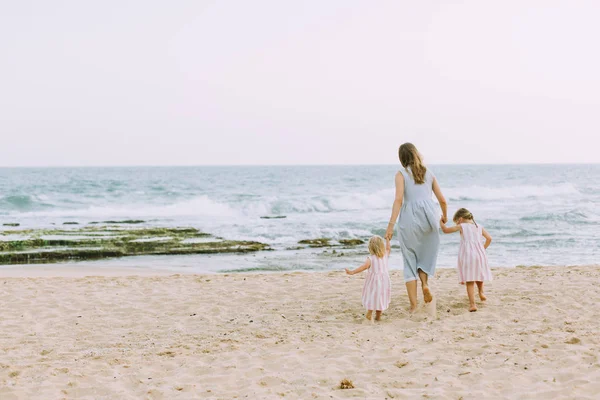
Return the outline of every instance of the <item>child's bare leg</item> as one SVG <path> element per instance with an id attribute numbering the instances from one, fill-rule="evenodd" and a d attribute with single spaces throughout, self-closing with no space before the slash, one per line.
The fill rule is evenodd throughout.
<path id="1" fill-rule="evenodd" d="M 485 295 L 484 294 L 484 282 L 482 281 L 476 281 L 476 282 L 478 289 L 479 297 L 481 301 L 486 301 L 487 299 Z"/>
<path id="2" fill-rule="evenodd" d="M 366 318 L 367 320 L 371 320 L 372 318 L 372 312 L 373 312 L 372 310 L 368 310 L 366 314 Z"/>
<path id="3" fill-rule="evenodd" d="M 376 321 L 380 321 L 382 313 L 382 311 L 378 310 L 377 309 L 375 319 Z"/>
<path id="4" fill-rule="evenodd" d="M 425 303 L 429 303 L 431 302 L 433 298 L 430 290 L 428 286 L 428 276 L 426 273 L 419 269 L 418 271 L 420 280 L 421 280 L 422 284 L 422 289 Z"/>
<path id="5" fill-rule="evenodd" d="M 406 286 L 409 299 L 410 303 L 410 307 L 409 312 L 411 313 L 415 311 L 417 307 L 417 280 L 412 280 L 414 281 L 410 281 L 406 282 Z"/>
<path id="6" fill-rule="evenodd" d="M 469 310 L 471 312 L 477 311 L 477 308 L 475 303 L 475 299 L 474 290 L 475 282 L 471 281 L 466 283 L 466 287 L 470 305 Z"/>

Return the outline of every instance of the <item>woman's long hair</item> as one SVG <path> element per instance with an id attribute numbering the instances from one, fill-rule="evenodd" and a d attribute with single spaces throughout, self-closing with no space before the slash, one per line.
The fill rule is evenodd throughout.
<path id="1" fill-rule="evenodd" d="M 411 143 L 405 143 L 400 146 L 399 151 L 399 158 L 402 165 L 407 171 L 410 166 L 410 171 L 416 184 L 421 184 L 425 183 L 425 178 L 427 169 L 423 163 L 421 156 L 416 147 Z"/>

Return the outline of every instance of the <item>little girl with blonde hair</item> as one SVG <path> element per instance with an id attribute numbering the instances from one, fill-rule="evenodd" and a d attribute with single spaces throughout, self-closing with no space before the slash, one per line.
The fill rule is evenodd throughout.
<path id="1" fill-rule="evenodd" d="M 373 236 L 369 241 L 368 247 L 370 255 L 362 265 L 354 270 L 345 269 L 347 274 L 352 275 L 368 270 L 362 293 L 362 305 L 367 309 L 366 319 L 371 321 L 373 309 L 376 313 L 375 320 L 379 321 L 381 317 L 381 313 L 389 307 L 391 296 L 391 282 L 389 277 L 388 264 L 388 259 L 391 251 L 391 247 L 389 239 L 384 240 L 381 236 Z"/>
<path id="2" fill-rule="evenodd" d="M 492 239 L 488 232 L 481 226 L 476 223 L 472 213 L 465 208 L 461 208 L 454 214 L 453 221 L 456 225 L 453 227 L 447 227 L 442 219 L 440 223 L 441 228 L 444 233 L 460 232 L 461 238 L 457 266 L 459 281 L 462 285 L 466 283 L 466 287 L 470 305 L 469 310 L 471 312 L 478 311 L 475 302 L 474 288 L 475 284 L 477 285 L 481 302 L 486 300 L 483 289 L 484 285 L 484 281 L 492 281 L 492 274 L 488 264 L 486 249 L 491 243 Z M 482 244 L 482 237 L 486 239 L 485 244 Z"/>

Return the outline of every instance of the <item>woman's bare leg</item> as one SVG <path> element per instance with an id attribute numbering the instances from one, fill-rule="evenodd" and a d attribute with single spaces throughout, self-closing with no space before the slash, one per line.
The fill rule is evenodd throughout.
<path id="1" fill-rule="evenodd" d="M 477 311 L 477 308 L 475 303 L 475 299 L 474 290 L 475 282 L 471 281 L 470 282 L 466 282 L 466 287 L 470 305 L 469 307 L 469 311 L 472 312 Z"/>
<path id="2" fill-rule="evenodd" d="M 478 289 L 479 296 L 481 301 L 486 301 L 487 299 L 485 295 L 484 294 L 484 282 L 482 281 L 476 281 L 476 282 Z"/>
<path id="3" fill-rule="evenodd" d="M 433 298 L 430 290 L 428 286 L 428 276 L 426 273 L 419 269 L 418 271 L 420 280 L 421 280 L 422 284 L 422 289 L 425 303 L 429 303 L 431 302 Z"/>
<path id="4" fill-rule="evenodd" d="M 417 282 L 418 281 L 414 280 L 412 281 L 406 282 L 406 286 L 409 299 L 410 303 L 410 313 L 414 312 L 416 310 L 417 306 Z"/>

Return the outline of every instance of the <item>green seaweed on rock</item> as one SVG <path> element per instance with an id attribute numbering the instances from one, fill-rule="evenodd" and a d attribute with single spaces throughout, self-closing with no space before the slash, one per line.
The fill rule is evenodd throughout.
<path id="1" fill-rule="evenodd" d="M 346 246 L 355 246 L 360 245 L 365 243 L 363 240 L 359 239 L 343 239 L 338 241 L 343 245 Z"/>
<path id="2" fill-rule="evenodd" d="M 222 240 L 192 228 L 143 228 L 139 229 L 106 227 L 86 227 L 81 229 L 69 230 L 52 229 L 48 230 L 9 231 L 8 234 L 24 236 L 20 239 L 0 241 L 0 264 L 37 263 L 108 258 L 145 255 L 173 255 L 229 253 L 242 253 L 271 250 L 269 246 L 260 242 Z M 203 238 L 201 242 L 187 241 L 185 240 Z"/>
<path id="3" fill-rule="evenodd" d="M 326 238 L 318 238 L 316 239 L 308 239 L 302 240 L 298 242 L 300 244 L 307 245 L 310 247 L 316 248 L 321 247 L 325 247 L 330 246 L 330 239 Z"/>

